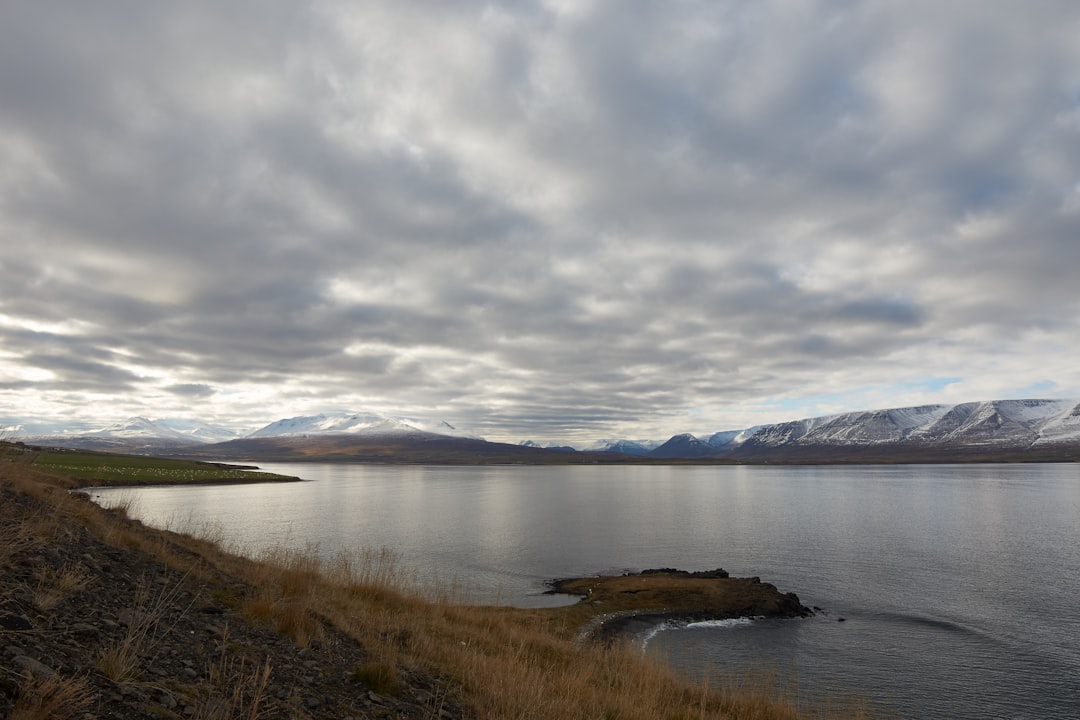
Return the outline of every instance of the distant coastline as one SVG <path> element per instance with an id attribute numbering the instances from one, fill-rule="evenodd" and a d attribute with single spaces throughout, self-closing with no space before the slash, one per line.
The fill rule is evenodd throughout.
<path id="1" fill-rule="evenodd" d="M 1080 399 L 1025 399 L 987 401 L 851 412 L 721 432 L 699 437 L 684 432 L 665 441 L 609 440 L 584 449 L 567 446 L 543 447 L 529 440 L 519 444 L 493 442 L 465 434 L 446 423 L 435 424 L 357 413 L 291 418 L 277 421 L 242 438 L 224 428 L 205 427 L 201 439 L 159 421 L 137 418 L 89 433 L 24 439 L 42 445 L 219 462 L 331 462 L 474 465 L 513 464 L 940 464 L 963 463 L 1055 463 L 1080 461 Z"/>

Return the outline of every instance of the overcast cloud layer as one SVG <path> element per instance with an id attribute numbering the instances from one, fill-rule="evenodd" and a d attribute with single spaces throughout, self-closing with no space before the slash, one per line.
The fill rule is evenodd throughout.
<path id="1" fill-rule="evenodd" d="M 1080 396 L 1080 6 L 1073 0 L 791 0 L 650 2 L 623 0 L 325 2 L 189 0 L 185 2 L 0 2 L 0 426 L 185 416 L 250 427 L 287 416 L 353 409 L 447 420 L 492 439 L 581 440 L 714 431 L 853 409 L 998 398 Z"/>

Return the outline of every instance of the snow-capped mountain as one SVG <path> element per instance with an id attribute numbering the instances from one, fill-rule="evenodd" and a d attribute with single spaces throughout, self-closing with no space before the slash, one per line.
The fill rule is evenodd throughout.
<path id="1" fill-rule="evenodd" d="M 316 435 L 361 434 L 366 435 L 387 435 L 417 433 L 429 433 L 459 437 L 466 437 L 447 422 L 431 423 L 416 419 L 396 417 L 389 418 L 371 413 L 343 413 L 341 414 L 321 414 L 313 416 L 303 416 L 279 420 L 256 431 L 247 436 L 253 438 L 309 436 Z"/>
<path id="2" fill-rule="evenodd" d="M 22 440 L 88 449 L 135 449 L 142 451 L 221 443 L 242 438 L 305 437 L 328 435 L 361 435 L 367 437 L 382 437 L 429 434 L 471 438 L 448 423 L 434 423 L 399 417 L 388 418 L 371 413 L 344 413 L 294 417 L 273 422 L 250 434 L 196 420 L 184 419 L 164 419 L 152 420 L 145 417 L 135 417 L 96 429 L 83 428 L 33 434 L 19 434 Z"/>
<path id="3" fill-rule="evenodd" d="M 541 445 L 532 440 L 526 440 L 518 442 L 518 447 L 526 448 L 530 448 L 542 450 L 554 450 L 562 452 L 578 452 L 577 448 L 565 444 L 555 443 L 548 443 Z"/>
<path id="4" fill-rule="evenodd" d="M 739 444 L 762 448 L 801 445 L 859 446 L 914 443 L 927 444 L 957 444 L 987 446 L 1028 447 L 1053 443 L 1080 441 L 1080 400 L 1004 400 L 966 403 L 957 405 L 934 405 L 848 413 L 763 426 Z"/>
<path id="5" fill-rule="evenodd" d="M 81 433 L 85 437 L 111 438 L 118 439 L 135 439 L 154 438 L 182 440 L 190 440 L 189 436 L 161 421 L 154 421 L 144 417 L 133 417 L 97 430 Z"/>
<path id="6" fill-rule="evenodd" d="M 605 439 L 593 443 L 581 449 L 587 452 L 610 452 L 642 456 L 647 454 L 663 443 L 649 440 Z"/>
<path id="7" fill-rule="evenodd" d="M 955 405 L 932 405 L 843 413 L 716 433 L 703 440 L 688 434 L 678 434 L 648 454 L 654 458 L 688 458 L 761 455 L 770 451 L 804 448 L 942 448 L 953 447 L 1020 450 L 1080 443 L 1080 399 L 1050 400 L 1029 399 L 974 402 Z"/>
<path id="8" fill-rule="evenodd" d="M 642 456 L 660 459 L 696 458 L 725 459 L 761 462 L 770 460 L 816 462 L 846 457 L 872 461 L 915 461 L 919 458 L 950 462 L 952 452 L 966 453 L 966 457 L 993 458 L 1077 457 L 1080 447 L 1080 400 L 991 400 L 947 406 L 940 404 L 845 413 L 719 432 L 699 438 L 691 434 L 677 434 L 665 442 L 605 439 L 582 449 L 587 452 Z M 19 439 L 78 448 L 142 452 L 172 452 L 242 439 L 254 440 L 284 439 L 285 443 L 329 436 L 353 437 L 367 443 L 411 438 L 426 443 L 445 440 L 482 441 L 447 424 L 400 417 L 385 417 L 368 411 L 295 417 L 279 420 L 246 435 L 234 430 L 194 420 L 135 417 L 106 427 L 42 433 L 11 433 Z M 550 444 L 543 449 L 574 450 L 566 445 Z M 522 446 L 540 447 L 528 440 Z"/>
<path id="9" fill-rule="evenodd" d="M 243 436 L 244 432 L 196 420 L 168 418 L 154 422 L 155 424 L 165 426 L 180 433 L 186 438 L 194 442 L 213 443 L 228 441 Z"/>
<path id="10" fill-rule="evenodd" d="M 721 431 L 702 439 L 690 434 L 679 434 L 665 441 L 647 440 L 617 440 L 607 439 L 598 441 L 580 449 L 587 452 L 614 452 L 631 455 L 661 457 L 704 457 L 739 445 L 747 438 L 759 430 L 761 425 L 745 430 Z"/>
<path id="11" fill-rule="evenodd" d="M 138 449 L 152 447 L 174 447 L 215 443 L 237 438 L 237 433 L 227 428 L 193 420 L 179 419 L 152 420 L 145 417 L 137 416 L 101 428 L 61 430 L 36 434 L 27 433 L 24 439 L 36 442 L 44 442 L 70 447 L 90 449 Z"/>

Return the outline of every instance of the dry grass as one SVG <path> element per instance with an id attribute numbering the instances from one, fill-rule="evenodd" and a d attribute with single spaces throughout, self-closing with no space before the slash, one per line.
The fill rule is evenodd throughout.
<path id="1" fill-rule="evenodd" d="M 715 690 L 687 681 L 660 660 L 643 654 L 639 646 L 626 643 L 609 646 L 578 643 L 575 627 L 560 609 L 538 610 L 463 606 L 436 601 L 406 573 L 397 572 L 392 553 L 343 556 L 333 561 L 322 561 L 314 549 L 291 552 L 279 548 L 252 566 L 248 580 L 261 589 L 259 598 L 244 607 L 249 617 L 274 622 L 301 644 L 323 623 L 329 623 L 362 642 L 371 660 L 353 671 L 354 676 L 379 693 L 394 694 L 400 668 L 423 669 L 450 679 L 478 719 L 521 720 L 556 718 L 618 718 L 628 720 L 735 718 L 754 720 L 800 720 L 798 704 L 770 681 L 729 683 Z M 821 717 L 860 718 L 862 713 L 843 711 Z"/>
<path id="2" fill-rule="evenodd" d="M 44 539 L 37 522 L 34 518 L 23 516 L 13 518 L 3 517 L 3 523 L 0 527 L 0 568 L 6 567 L 12 558 L 24 552 L 31 550 L 44 544 Z"/>
<path id="3" fill-rule="evenodd" d="M 233 560 L 212 541 L 149 528 L 127 516 L 133 505 L 133 499 L 104 510 L 83 493 L 69 491 L 75 488 L 70 479 L 43 474 L 21 464 L 4 468 L 3 481 L 18 493 L 39 501 L 53 510 L 46 516 L 29 514 L 15 527 L 5 524 L 0 527 L 0 539 L 9 541 L 0 545 L 0 566 L 13 554 L 54 542 L 62 542 L 72 527 L 83 527 L 96 538 L 113 546 L 135 549 L 194 578 L 204 578 L 207 563 L 217 561 L 232 564 Z"/>
<path id="4" fill-rule="evenodd" d="M 60 569 L 46 568 L 36 572 L 37 581 L 33 596 L 34 604 L 39 610 L 46 612 L 53 609 L 66 599 L 74 594 L 83 590 L 90 585 L 93 579 L 91 574 L 82 566 L 78 566 Z"/>
<path id="5" fill-rule="evenodd" d="M 246 658 L 229 656 L 227 649 L 229 645 L 227 635 L 222 640 L 220 657 L 209 665 L 207 671 L 208 682 L 204 687 L 193 714 L 192 720 L 258 720 L 262 715 L 267 698 L 266 693 L 272 669 L 269 659 L 260 664 L 249 664 Z"/>
<path id="6" fill-rule="evenodd" d="M 138 509 L 136 497 L 129 489 L 125 489 L 117 493 L 112 493 L 108 496 L 109 500 L 108 504 L 103 506 L 109 510 L 124 517 L 134 517 Z"/>
<path id="7" fill-rule="evenodd" d="M 68 720 L 82 717 L 94 703 L 96 696 L 85 679 L 79 678 L 63 678 L 59 676 L 53 676 L 46 679 L 28 678 L 19 688 L 18 695 L 10 711 L 9 720 Z"/>
<path id="8" fill-rule="evenodd" d="M 105 649 L 97 663 L 97 667 L 104 676 L 117 683 L 128 683 L 137 679 L 142 656 L 152 651 L 159 641 L 170 629 L 164 622 L 165 613 L 174 605 L 180 594 L 182 582 L 171 588 L 163 587 L 155 594 L 149 589 L 150 584 L 144 580 L 138 587 L 133 608 L 127 613 L 125 634 L 122 638 Z"/>
<path id="9" fill-rule="evenodd" d="M 252 621 L 269 622 L 281 633 L 289 637 L 300 647 L 308 647 L 313 639 L 319 639 L 322 633 L 321 626 L 315 614 L 319 574 L 319 561 L 315 554 L 288 554 L 279 552 L 267 556 L 261 564 L 256 566 L 257 572 L 251 579 L 256 589 L 255 596 L 244 600 L 241 606 L 242 615 Z"/>

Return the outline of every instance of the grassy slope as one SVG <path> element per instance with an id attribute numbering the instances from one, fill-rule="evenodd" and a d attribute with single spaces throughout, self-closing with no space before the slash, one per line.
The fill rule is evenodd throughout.
<path id="1" fill-rule="evenodd" d="M 56 449 L 40 450 L 19 446 L 11 446 L 9 452 L 26 456 L 26 461 L 41 472 L 68 477 L 82 485 L 147 485 L 160 484 L 273 482 L 294 481 L 298 479 L 226 464 L 181 460 L 175 460 L 89 451 Z"/>
<path id="2" fill-rule="evenodd" d="M 325 623 L 359 641 L 372 658 L 369 671 L 385 692 L 393 692 L 398 677 L 411 670 L 434 673 L 454 683 L 471 717 L 487 719 L 618 718 L 646 720 L 688 718 L 796 719 L 803 717 L 790 701 L 776 697 L 774 689 L 751 678 L 717 690 L 690 684 L 662 664 L 628 645 L 580 644 L 576 635 L 583 618 L 580 609 L 525 610 L 458 605 L 451 596 L 416 587 L 386 553 L 362 557 L 342 556 L 333 562 L 280 550 L 256 562 L 231 555 L 211 543 L 146 528 L 86 502 L 77 503 L 59 489 L 83 484 L 82 480 L 40 474 L 37 469 L 49 467 L 31 452 L 17 451 L 0 458 L 0 481 L 51 506 L 65 521 L 82 523 L 101 539 L 140 549 L 188 573 L 207 565 L 257 589 L 253 596 L 235 599 L 233 609 L 248 621 L 270 625 L 304 647 Z M 863 717 L 857 712 L 830 713 L 827 717 Z M 33 526 L 8 529 L 17 534 L 33 533 Z"/>

